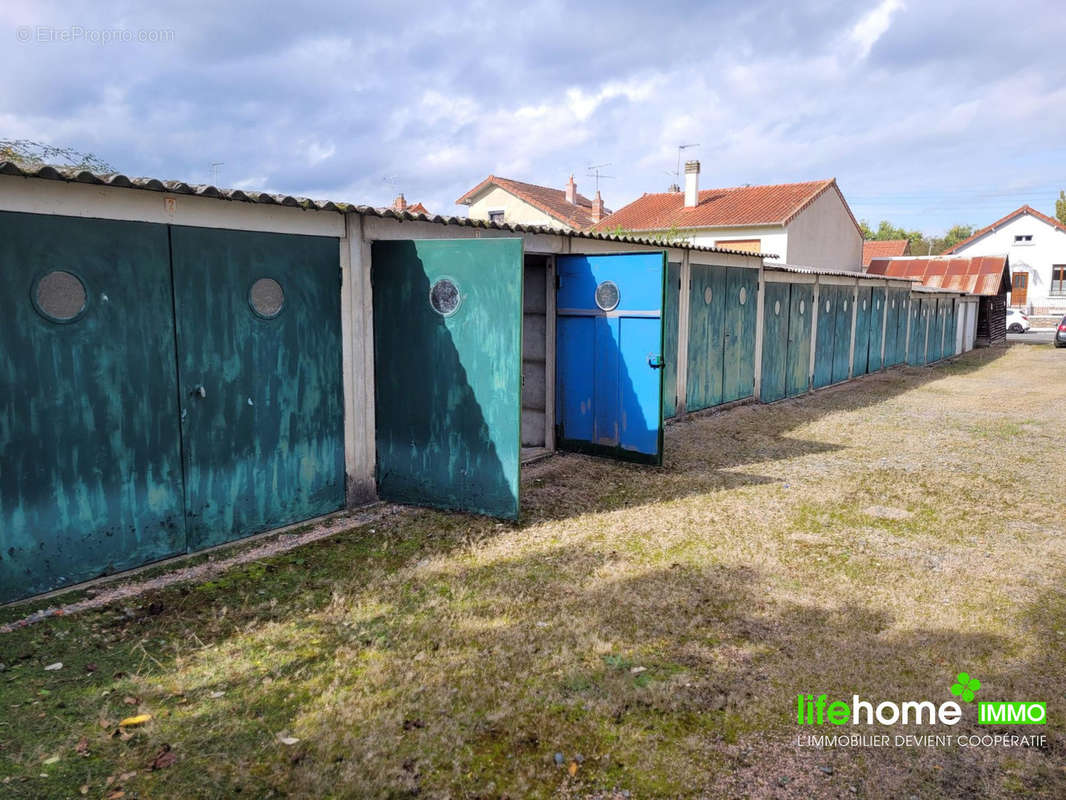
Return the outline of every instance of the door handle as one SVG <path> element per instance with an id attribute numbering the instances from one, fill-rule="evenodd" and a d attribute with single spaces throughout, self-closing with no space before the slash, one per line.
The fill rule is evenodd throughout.
<path id="1" fill-rule="evenodd" d="M 649 354 L 648 361 L 649 366 L 654 369 L 662 369 L 665 365 L 665 361 L 661 355 Z"/>
<path id="2" fill-rule="evenodd" d="M 206 388 L 202 385 L 197 385 L 193 390 L 190 395 L 199 396 L 201 399 L 206 398 Z"/>

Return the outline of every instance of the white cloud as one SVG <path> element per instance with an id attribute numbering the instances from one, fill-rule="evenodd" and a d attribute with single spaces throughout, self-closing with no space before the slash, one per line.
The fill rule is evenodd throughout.
<path id="1" fill-rule="evenodd" d="M 892 22 L 892 18 L 895 13 L 905 8 L 903 0 L 883 0 L 878 6 L 863 16 L 850 30 L 849 35 L 852 41 L 858 46 L 861 58 L 865 58 L 874 45 L 889 28 Z"/>
<path id="2" fill-rule="evenodd" d="M 0 97 L 0 128 L 6 137 L 22 136 L 92 151 L 128 173 L 203 182 L 210 179 L 210 162 L 221 161 L 230 185 L 373 204 L 389 203 L 398 190 L 440 212 L 454 213 L 453 200 L 491 172 L 560 187 L 573 170 L 583 193 L 590 187 L 587 164 L 611 162 L 601 189 L 613 208 L 672 182 L 679 143 L 701 143 L 683 156 L 701 159 L 706 186 L 837 177 L 859 216 L 881 219 L 891 198 L 894 223 L 922 227 L 1001 216 L 969 200 L 968 186 L 1010 187 L 1020 174 L 1045 183 L 1066 172 L 1059 132 L 1066 126 L 1066 80 L 1055 47 L 1066 35 L 1066 19 L 1055 0 L 1026 0 L 1026 27 L 1004 24 L 1016 11 L 993 0 L 974 0 L 965 16 L 949 0 L 904 4 L 898 0 L 874 0 L 860 7 L 842 0 L 748 0 L 740 7 L 693 3 L 683 8 L 542 2 L 505 15 L 458 15 L 447 6 L 427 6 L 405 16 L 388 7 L 367 6 L 358 13 L 325 0 L 310 13 L 293 16 L 278 0 L 239 0 L 180 13 L 158 5 L 150 12 L 125 0 L 115 1 L 124 24 L 175 29 L 175 43 L 157 47 L 20 46 L 13 26 L 70 18 L 88 27 L 108 25 L 110 13 L 91 3 L 12 0 L 0 13 L 0 69 L 19 76 Z M 1035 197 L 1002 199 L 1003 206 L 1050 205 Z M 956 190 L 949 203 L 929 201 L 943 185 Z M 686 30 L 711 31 L 695 44 L 684 39 Z"/>

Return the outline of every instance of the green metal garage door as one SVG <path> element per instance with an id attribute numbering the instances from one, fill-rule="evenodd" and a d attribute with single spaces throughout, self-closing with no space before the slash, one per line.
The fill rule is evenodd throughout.
<path id="1" fill-rule="evenodd" d="M 514 519 L 519 514 L 519 478 L 523 295 L 523 245 L 520 239 L 376 242 L 372 249 L 376 409 L 377 476 L 381 498 L 414 504 L 470 511 Z"/>
<path id="2" fill-rule="evenodd" d="M 196 550 L 340 509 L 345 501 L 339 252 L 338 239 L 330 238 L 174 226 L 171 235 L 178 342 L 179 386 L 189 548 Z"/>
<path id="3" fill-rule="evenodd" d="M 730 267 L 727 273 L 727 288 L 724 300 L 725 316 L 725 328 L 723 386 L 722 401 L 726 403 L 752 396 L 754 392 L 754 366 L 757 311 L 758 271 L 751 269 Z"/>
<path id="4" fill-rule="evenodd" d="M 0 212 L 0 601 L 9 601 L 184 552 L 185 542 L 170 272 L 166 225 Z"/>
<path id="5" fill-rule="evenodd" d="M 910 303 L 910 293 L 906 290 L 897 290 L 892 293 L 893 300 L 892 311 L 894 319 L 893 348 L 890 364 L 895 365 L 904 363 L 907 359 L 909 340 L 909 325 L 911 312 Z"/>
<path id="6" fill-rule="evenodd" d="M 868 356 L 866 372 L 872 373 L 881 369 L 883 364 L 882 351 L 885 314 L 885 303 L 886 293 L 884 288 L 872 287 L 870 291 L 870 308 L 868 332 Z"/>
<path id="7" fill-rule="evenodd" d="M 870 336 L 870 320 L 872 312 L 872 288 L 859 285 L 855 301 L 855 338 L 852 362 L 852 376 L 859 376 L 867 373 L 869 364 Z"/>
<path id="8" fill-rule="evenodd" d="M 663 385 L 663 402 L 664 418 L 671 418 L 676 415 L 678 402 L 677 381 L 679 350 L 679 310 L 681 275 L 681 263 L 671 262 L 667 266 L 667 275 L 663 313 Z"/>
<path id="9" fill-rule="evenodd" d="M 760 399 L 764 402 L 773 402 L 786 396 L 788 377 L 788 359 L 790 311 L 789 307 L 790 287 L 788 283 L 767 282 L 765 286 L 763 311 L 764 327 L 762 345 Z"/>
<path id="10" fill-rule="evenodd" d="M 795 283 L 790 286 L 790 311 L 787 358 L 788 362 L 786 391 L 789 397 L 807 392 L 810 387 L 810 352 L 812 332 L 813 298 L 813 285 Z"/>
<path id="11" fill-rule="evenodd" d="M 912 365 L 921 365 L 925 363 L 927 338 L 927 325 L 928 321 L 926 303 L 925 298 L 912 298 L 909 305 L 910 313 L 910 330 L 908 350 L 908 363 Z"/>
<path id="12" fill-rule="evenodd" d="M 689 330 L 687 362 L 686 410 L 694 411 L 722 404 L 724 322 L 725 318 L 726 268 L 693 264 L 690 268 L 689 314 Z"/>
<path id="13" fill-rule="evenodd" d="M 847 380 L 849 376 L 852 339 L 852 321 L 854 310 L 854 292 L 851 286 L 836 286 L 838 300 L 835 309 L 834 355 L 833 359 L 832 382 L 837 383 Z"/>

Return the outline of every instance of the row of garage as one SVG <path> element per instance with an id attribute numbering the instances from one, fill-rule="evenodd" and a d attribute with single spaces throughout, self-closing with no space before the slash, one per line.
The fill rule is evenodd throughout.
<path id="1" fill-rule="evenodd" d="M 970 300 L 956 293 L 912 291 L 910 282 L 769 266 L 748 253 L 439 218 L 155 181 L 0 166 L 0 602 L 15 600 L 359 505 L 374 498 L 518 518 L 523 460 L 561 448 L 653 464 L 662 463 L 664 419 L 749 398 L 775 401 L 906 360 L 924 364 L 959 351 L 959 310 Z"/>
<path id="2" fill-rule="evenodd" d="M 899 364 L 925 365 L 973 348 L 977 299 L 964 293 L 924 289 L 905 279 L 874 278 L 830 270 L 815 270 L 767 264 L 760 270 L 692 264 L 669 265 L 664 344 L 668 353 L 676 351 L 675 370 L 665 372 L 665 416 L 669 418 L 750 398 L 771 403 Z"/>

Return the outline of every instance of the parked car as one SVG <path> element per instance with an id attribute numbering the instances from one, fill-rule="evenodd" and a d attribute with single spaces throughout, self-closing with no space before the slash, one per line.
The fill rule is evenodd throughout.
<path id="1" fill-rule="evenodd" d="M 1054 342 L 1056 347 L 1066 347 L 1066 317 L 1065 315 L 1058 325 L 1055 335 Z"/>
<path id="2" fill-rule="evenodd" d="M 1006 325 L 1008 332 L 1015 333 L 1024 333 L 1029 331 L 1031 324 L 1027 315 L 1015 309 L 1008 309 L 1006 321 Z"/>

